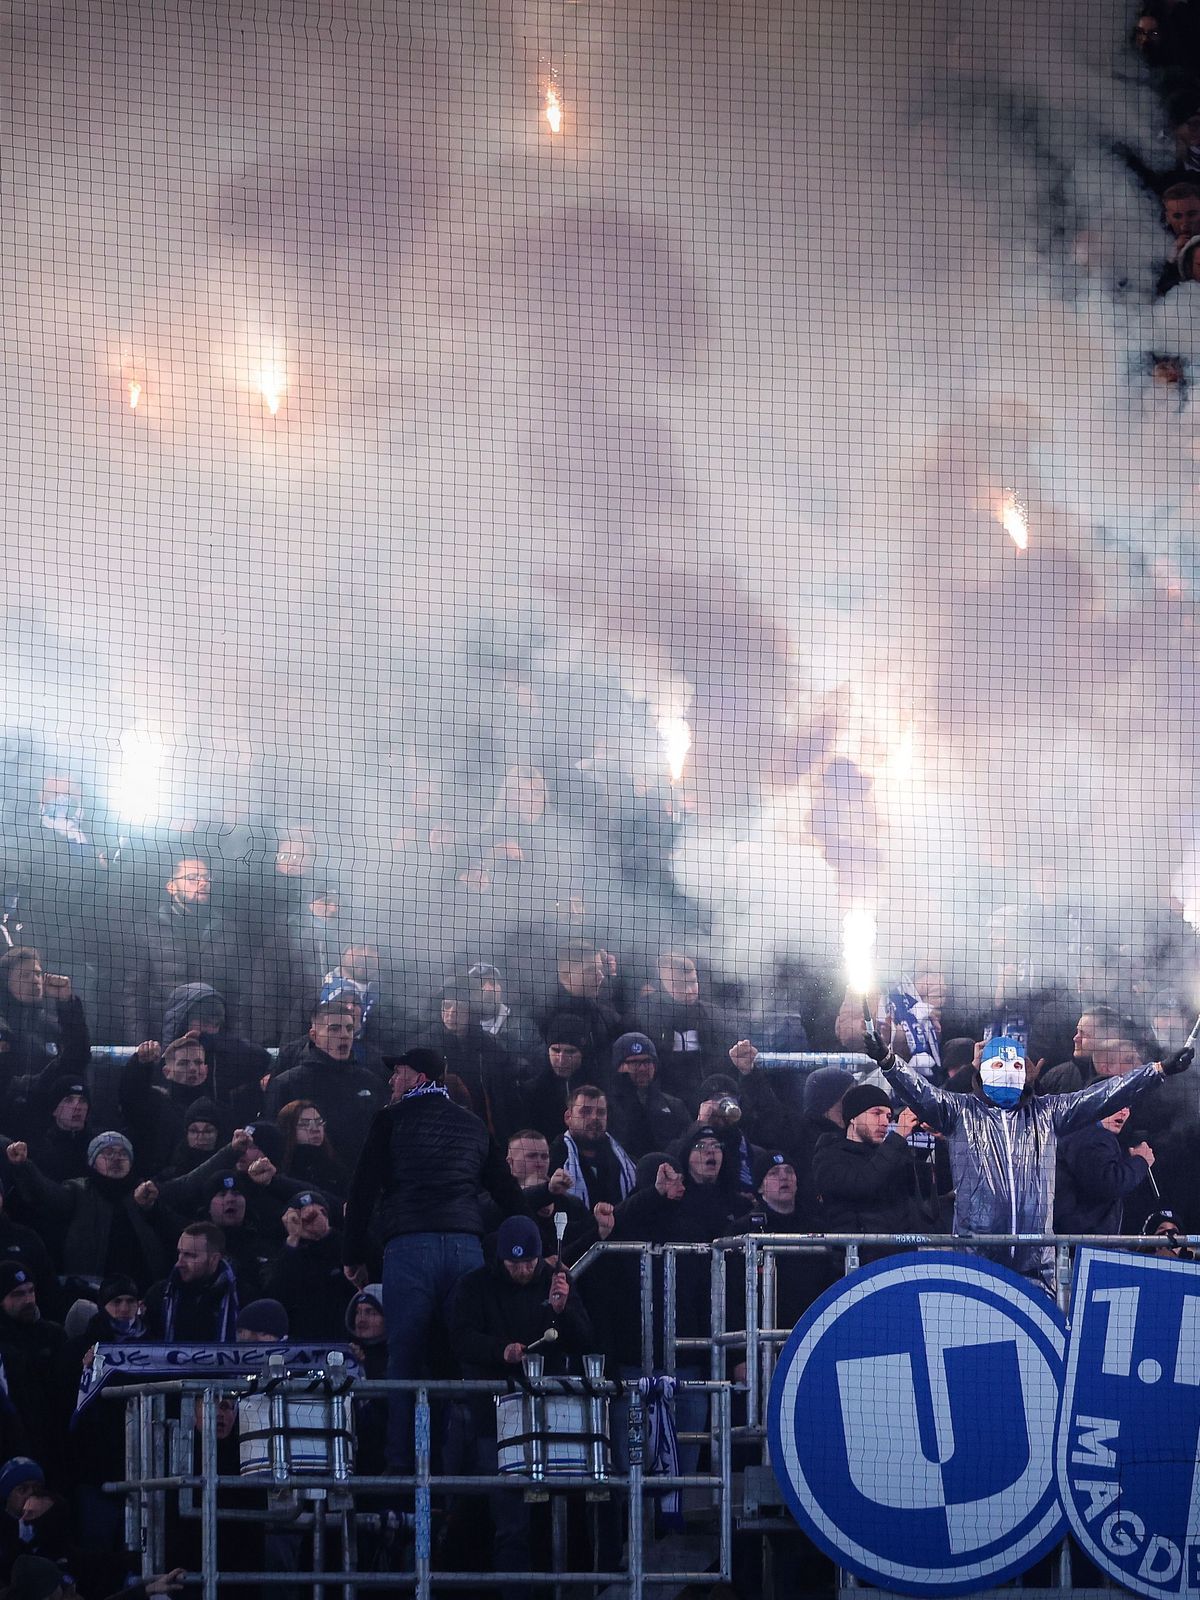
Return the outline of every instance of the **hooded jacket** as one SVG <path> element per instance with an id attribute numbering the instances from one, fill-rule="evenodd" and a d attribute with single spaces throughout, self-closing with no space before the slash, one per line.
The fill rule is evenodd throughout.
<path id="1" fill-rule="evenodd" d="M 899 1100 L 912 1107 L 929 1127 L 946 1135 L 955 1187 L 954 1233 L 961 1236 L 984 1233 L 1043 1233 L 1051 1230 L 1055 1188 L 1057 1139 L 1095 1122 L 1134 1101 L 1160 1082 L 1160 1075 L 1151 1064 L 1070 1094 L 1035 1098 L 1028 1083 L 1019 1105 L 1004 1111 L 987 1101 L 979 1087 L 973 1094 L 954 1094 L 932 1086 L 906 1064 L 898 1062 L 884 1070 L 886 1079 Z M 1053 1293 L 1054 1276 L 1053 1248 L 1046 1246 L 996 1246 L 982 1249 L 985 1256 L 1039 1281 Z"/>
<path id="2" fill-rule="evenodd" d="M 226 1012 L 226 1024 L 218 1033 L 206 1032 L 201 1038 L 209 1068 L 208 1092 L 217 1100 L 227 1104 L 239 1091 L 256 1084 L 272 1067 L 271 1056 L 261 1046 L 228 1031 L 229 1009 L 224 995 L 208 983 L 195 982 L 180 985 L 171 991 L 164 1009 L 162 1040 L 164 1044 L 182 1037 L 193 1024 L 195 1012 L 204 1000 L 217 1000 Z"/>
<path id="3" fill-rule="evenodd" d="M 298 1064 L 287 1071 L 272 1078 L 267 1090 L 265 1106 L 267 1117 L 274 1119 L 283 1106 L 294 1100 L 310 1100 L 318 1106 L 327 1123 L 329 1137 L 338 1150 L 353 1157 L 363 1147 L 372 1119 L 388 1098 L 386 1088 L 378 1075 L 351 1059 L 339 1062 L 309 1040 Z"/>
<path id="4" fill-rule="evenodd" d="M 129 1040 L 179 1037 L 165 1033 L 164 1013 L 174 991 L 205 976 L 212 979 L 225 1000 L 228 1014 L 237 1014 L 231 981 L 238 964 L 235 946 L 238 942 L 235 930 L 226 928 L 220 915 L 209 908 L 185 909 L 166 898 L 157 912 L 142 925 L 126 965 L 123 1001 L 125 1034 Z"/>

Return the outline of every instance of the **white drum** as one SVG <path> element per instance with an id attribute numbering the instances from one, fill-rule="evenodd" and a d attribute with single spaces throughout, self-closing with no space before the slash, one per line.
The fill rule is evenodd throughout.
<path id="1" fill-rule="evenodd" d="M 561 1476 L 588 1476 L 603 1480 L 611 1469 L 608 1398 L 580 1393 L 531 1393 L 520 1391 L 496 1398 L 498 1462 L 499 1473 L 526 1476 L 536 1480 Z"/>
<path id="2" fill-rule="evenodd" d="M 243 1396 L 239 1402 L 239 1434 L 240 1474 L 273 1476 L 273 1442 L 277 1437 L 282 1443 L 282 1460 L 289 1475 L 341 1476 L 353 1471 L 355 1442 L 352 1427 L 345 1424 L 352 1418 L 352 1408 L 339 1404 L 332 1394 L 320 1393 L 273 1396 L 268 1393 Z M 335 1439 L 341 1442 L 340 1460 L 335 1460 Z M 273 1399 L 276 1403 L 275 1421 L 272 1416 Z"/>

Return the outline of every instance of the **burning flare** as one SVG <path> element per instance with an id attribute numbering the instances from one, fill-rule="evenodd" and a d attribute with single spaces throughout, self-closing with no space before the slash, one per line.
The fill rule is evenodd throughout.
<path id="1" fill-rule="evenodd" d="M 876 937 L 876 923 L 874 915 L 867 907 L 860 905 L 851 908 L 844 917 L 842 926 L 843 944 L 843 958 L 847 987 L 853 992 L 865 996 L 875 987 L 873 956 Z"/>
<path id="2" fill-rule="evenodd" d="M 1014 490 L 1006 490 L 997 510 L 998 519 L 1017 548 L 1023 551 L 1027 549 L 1029 541 L 1029 532 L 1027 508 L 1022 498 Z"/>
<path id="3" fill-rule="evenodd" d="M 127 384 L 128 403 L 131 410 L 136 410 L 142 395 L 143 387 L 140 382 L 133 380 Z"/>
<path id="4" fill-rule="evenodd" d="M 276 415 L 280 409 L 287 387 L 287 372 L 280 362 L 268 362 L 261 367 L 256 377 L 256 388 L 262 396 L 271 415 Z"/>
<path id="5" fill-rule="evenodd" d="M 663 716 L 658 721 L 657 726 L 672 787 L 681 781 L 687 757 L 692 745 L 692 734 L 688 722 L 680 716 Z"/>
<path id="6" fill-rule="evenodd" d="M 548 84 L 545 92 L 544 115 L 552 134 L 559 134 L 562 127 L 563 109 L 558 87 L 552 79 Z"/>

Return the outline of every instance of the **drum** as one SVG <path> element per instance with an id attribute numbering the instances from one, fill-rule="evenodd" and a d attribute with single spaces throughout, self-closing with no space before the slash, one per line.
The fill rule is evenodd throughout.
<path id="1" fill-rule="evenodd" d="M 579 1392 L 552 1392 L 562 1380 L 548 1380 L 536 1390 L 511 1393 L 496 1398 L 498 1469 L 500 1473 L 526 1476 L 535 1481 L 570 1476 L 606 1479 L 611 1469 L 608 1397 Z"/>
<path id="2" fill-rule="evenodd" d="M 301 1382 L 295 1382 L 296 1374 L 289 1374 L 285 1380 L 275 1369 L 262 1390 L 240 1396 L 238 1409 L 239 1469 L 242 1476 L 270 1476 L 277 1481 L 307 1474 L 346 1479 L 353 1473 L 355 1445 L 352 1402 L 345 1380 L 336 1368 L 334 1380 L 324 1372 L 304 1376 Z"/>

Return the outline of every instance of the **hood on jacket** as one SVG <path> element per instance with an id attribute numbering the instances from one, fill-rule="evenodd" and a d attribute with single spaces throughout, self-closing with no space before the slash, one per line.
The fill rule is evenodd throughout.
<path id="1" fill-rule="evenodd" d="M 226 1003 L 223 996 L 210 985 L 198 982 L 178 986 L 171 991 L 164 1008 L 162 1037 L 165 1044 L 179 1038 L 187 1033 L 194 1013 L 204 1000 L 215 1000 L 226 1010 Z"/>
<path id="2" fill-rule="evenodd" d="M 371 1283 L 356 1292 L 347 1306 L 344 1320 L 347 1331 L 353 1338 L 359 1338 L 354 1332 L 354 1318 L 358 1306 L 363 1303 L 373 1304 L 383 1316 L 384 1312 L 383 1291 L 382 1283 Z M 386 1336 L 378 1342 L 386 1342 Z"/>
<path id="3" fill-rule="evenodd" d="M 696 1185 L 690 1172 L 689 1159 L 696 1145 L 704 1138 L 715 1138 L 721 1143 L 723 1154 L 720 1172 L 711 1188 L 730 1197 L 739 1191 L 739 1130 L 723 1127 L 710 1123 L 694 1122 L 671 1149 L 670 1160 L 682 1176 L 685 1186 L 690 1189 L 711 1187 Z"/>

